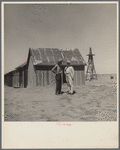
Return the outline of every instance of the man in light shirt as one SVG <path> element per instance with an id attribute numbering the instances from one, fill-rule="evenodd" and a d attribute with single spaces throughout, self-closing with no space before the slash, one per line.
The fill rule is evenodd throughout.
<path id="1" fill-rule="evenodd" d="M 67 65 L 64 70 L 64 72 L 66 76 L 66 80 L 69 91 L 68 92 L 69 94 L 73 94 L 73 87 L 74 73 L 74 68 L 70 65 L 70 61 L 67 61 Z"/>

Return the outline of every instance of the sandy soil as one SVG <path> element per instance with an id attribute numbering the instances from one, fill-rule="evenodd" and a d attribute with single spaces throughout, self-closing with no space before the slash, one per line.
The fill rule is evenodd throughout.
<path id="1" fill-rule="evenodd" d="M 50 85 L 46 87 L 38 87 L 34 89 L 22 88 L 14 88 L 5 86 L 4 109 L 4 117 L 5 121 L 116 121 L 117 119 L 117 89 L 116 80 L 112 80 L 108 77 L 101 77 L 96 80 L 90 82 L 86 80 L 86 84 L 83 86 L 78 87 L 74 87 L 76 93 L 73 95 L 66 94 L 67 88 L 66 84 L 63 85 L 62 90 L 64 93 L 61 95 L 55 95 L 55 84 Z"/>

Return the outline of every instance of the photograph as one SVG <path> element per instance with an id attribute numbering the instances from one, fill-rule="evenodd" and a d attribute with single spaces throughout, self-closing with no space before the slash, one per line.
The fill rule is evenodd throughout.
<path id="1" fill-rule="evenodd" d="M 4 123 L 14 123 L 18 125 L 21 123 L 28 124 L 32 122 L 49 124 L 56 123 L 57 126 L 66 126 L 70 128 L 71 125 L 75 123 L 85 124 L 90 123 L 118 123 L 118 53 L 118 43 L 119 39 L 118 34 L 118 2 L 71 2 L 30 2 L 3 2 L 2 7 L 2 57 L 3 93 L 4 95 L 2 101 L 2 118 Z M 118 142 L 116 137 L 115 142 L 116 144 Z"/>

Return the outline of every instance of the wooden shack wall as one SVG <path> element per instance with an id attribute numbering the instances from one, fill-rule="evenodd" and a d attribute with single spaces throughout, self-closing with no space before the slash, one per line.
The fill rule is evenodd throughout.
<path id="1" fill-rule="evenodd" d="M 19 78 L 19 72 L 15 72 L 13 76 L 13 80 L 12 78 L 13 83 L 13 87 L 20 87 Z"/>
<path id="2" fill-rule="evenodd" d="M 74 79 L 73 85 L 76 86 L 85 85 L 85 71 L 83 70 L 84 71 L 79 70 L 75 70 Z"/>
<path id="3" fill-rule="evenodd" d="M 22 71 L 20 69 L 19 74 L 19 83 L 20 87 L 23 87 L 22 80 Z"/>
<path id="4" fill-rule="evenodd" d="M 28 79 L 28 75 L 27 68 L 25 67 L 18 69 L 19 75 L 19 86 L 22 88 L 26 87 L 25 88 L 27 87 Z"/>
<path id="5" fill-rule="evenodd" d="M 52 67 L 42 66 L 36 66 L 36 86 L 44 86 L 52 84 L 56 83 L 55 82 L 55 76 L 52 72 L 52 70 L 51 72 Z M 85 83 L 85 75 L 84 66 L 75 66 L 74 68 L 75 72 L 75 76 L 73 84 L 75 85 L 73 86 L 78 86 L 86 84 Z M 63 69 L 64 71 L 64 66 Z"/>
<path id="6" fill-rule="evenodd" d="M 30 56 L 30 58 L 28 68 L 28 78 L 27 76 L 28 80 L 27 87 L 36 87 L 36 74 L 35 69 L 33 64 L 34 64 L 32 56 Z"/>
<path id="7" fill-rule="evenodd" d="M 24 87 L 26 88 L 28 84 L 28 70 L 29 69 L 25 68 L 24 73 Z"/>
<path id="8" fill-rule="evenodd" d="M 13 81 L 13 75 L 9 74 L 7 75 L 5 75 L 4 80 L 4 84 L 8 86 L 12 87 L 13 83 L 12 79 Z"/>
<path id="9" fill-rule="evenodd" d="M 34 68 L 32 57 L 30 57 L 30 59 L 28 69 L 24 68 L 23 68 L 18 72 L 15 74 L 14 75 L 12 81 L 13 79 L 13 87 L 23 87 L 21 88 L 29 87 L 44 86 L 52 84 L 55 84 L 55 74 L 53 74 L 51 70 L 53 66 L 35 66 L 35 68 Z M 86 84 L 85 83 L 85 75 L 84 66 L 75 66 L 74 69 L 75 70 L 74 83 L 73 81 L 74 86 L 78 86 Z M 63 69 L 64 71 L 64 67 L 62 67 Z"/>
<path id="10" fill-rule="evenodd" d="M 50 71 L 52 70 L 36 70 L 36 86 L 44 86 L 49 85 L 55 83 L 55 75 Z"/>

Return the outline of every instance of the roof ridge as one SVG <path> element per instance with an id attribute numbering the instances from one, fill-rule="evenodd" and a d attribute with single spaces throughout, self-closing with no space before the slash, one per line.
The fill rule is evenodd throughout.
<path id="1" fill-rule="evenodd" d="M 46 53 L 46 48 L 44 48 L 44 50 L 46 57 L 48 61 L 49 64 L 50 61 Z"/>
<path id="2" fill-rule="evenodd" d="M 36 59 L 34 54 L 33 51 L 34 49 L 32 47 L 31 51 L 34 63 L 32 64 L 35 64 L 35 59 Z"/>
<path id="3" fill-rule="evenodd" d="M 75 55 L 73 50 L 71 50 L 78 63 L 79 65 L 79 61 Z"/>
<path id="4" fill-rule="evenodd" d="M 63 52 L 62 48 L 60 52 L 61 53 L 62 59 L 64 59 Z"/>
<path id="5" fill-rule="evenodd" d="M 38 51 L 40 55 L 41 61 L 42 63 L 43 61 L 41 55 L 40 49 L 38 47 Z"/>
<path id="6" fill-rule="evenodd" d="M 64 54 L 66 59 L 68 61 L 69 61 L 66 55 Z M 66 50 L 64 50 L 63 49 L 63 53 L 65 52 L 64 51 L 68 51 Z"/>
<path id="7" fill-rule="evenodd" d="M 56 64 L 54 54 L 52 50 L 52 48 L 50 48 L 53 55 L 54 64 L 55 62 Z"/>

